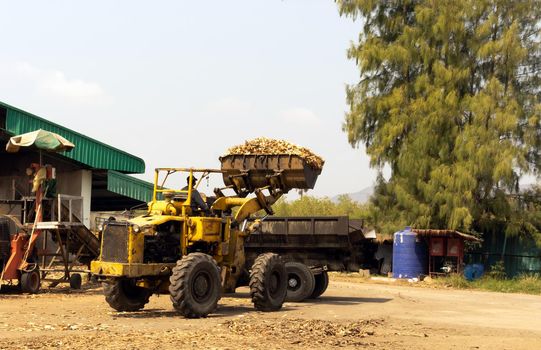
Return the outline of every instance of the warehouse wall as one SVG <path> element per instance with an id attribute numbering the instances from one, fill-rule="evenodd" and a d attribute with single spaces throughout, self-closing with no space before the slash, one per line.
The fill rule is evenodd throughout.
<path id="1" fill-rule="evenodd" d="M 89 170 L 76 170 L 78 171 L 62 172 L 57 173 L 57 193 L 75 196 L 82 196 L 83 198 L 82 204 L 78 201 L 74 201 L 72 209 L 73 213 L 82 221 L 85 226 L 90 227 L 90 221 L 91 192 L 92 188 L 92 172 Z"/>
<path id="2" fill-rule="evenodd" d="M 79 166 L 56 158 L 52 155 L 47 153 L 43 153 L 42 160 L 44 164 L 51 164 L 56 168 L 57 186 L 57 193 L 84 197 L 83 203 L 74 203 L 74 212 L 79 213 L 80 219 L 87 227 L 90 223 L 90 214 L 92 175 L 91 170 L 81 170 Z M 22 196 L 30 196 L 34 194 L 30 193 L 32 176 L 26 176 L 26 169 L 33 163 L 39 162 L 40 159 L 39 154 L 26 150 L 12 154 L 0 150 L 0 199 L 19 199 Z M 18 216 L 20 213 L 20 209 L 11 207 L 8 205 L 0 205 L 0 214 L 6 214 L 10 213 Z M 15 183 L 17 193 L 14 198 L 13 193 L 13 183 Z"/>
<path id="3" fill-rule="evenodd" d="M 29 178 L 26 174 L 26 169 L 31 162 L 39 161 L 39 157 L 28 154 L 9 154 L 2 152 L 0 152 L 0 198 L 9 200 L 20 198 L 20 195 L 28 195 L 30 189 Z M 15 207 L 8 205 L 0 205 L 0 214 L 20 215 L 20 206 Z M 14 194 L 14 185 L 16 189 Z"/>
<path id="4" fill-rule="evenodd" d="M 24 183 L 25 178 L 12 176 L 0 176 L 0 198 L 5 199 L 13 199 L 13 188 L 14 182 L 20 187 L 20 183 Z M 20 206 L 16 206 L 10 205 L 0 204 L 0 214 L 19 215 L 20 211 Z"/>

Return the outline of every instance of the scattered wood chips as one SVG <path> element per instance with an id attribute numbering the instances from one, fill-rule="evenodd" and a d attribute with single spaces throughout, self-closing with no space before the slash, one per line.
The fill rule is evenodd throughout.
<path id="1" fill-rule="evenodd" d="M 366 342 L 366 338 L 374 335 L 377 328 L 384 326 L 384 319 L 362 320 L 354 322 L 336 322 L 312 319 L 299 319 L 295 318 L 277 319 L 266 319 L 246 317 L 238 320 L 228 320 L 223 324 L 233 333 L 245 337 L 262 337 L 266 339 L 280 339 L 291 344 L 297 344 L 307 348 L 319 347 L 324 346 L 330 348 L 330 347 L 357 346 L 364 347 L 371 344 Z"/>
<path id="2" fill-rule="evenodd" d="M 273 139 L 262 137 L 261 137 L 246 141 L 244 144 L 235 146 L 229 148 L 226 155 L 296 155 L 304 159 L 308 165 L 315 169 L 320 169 L 323 167 L 324 161 L 321 157 L 317 155 L 307 148 L 293 144 L 284 140 Z"/>

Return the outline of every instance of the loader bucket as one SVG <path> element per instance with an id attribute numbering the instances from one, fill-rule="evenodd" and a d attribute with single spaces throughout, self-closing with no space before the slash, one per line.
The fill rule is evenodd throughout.
<path id="1" fill-rule="evenodd" d="M 223 179 L 226 186 L 234 186 L 238 190 L 244 190 L 250 192 L 258 188 L 269 186 L 274 189 L 279 189 L 285 193 L 292 189 L 312 189 L 322 169 L 315 169 L 307 164 L 305 160 L 301 157 L 296 155 L 227 155 L 220 158 L 223 175 Z"/>

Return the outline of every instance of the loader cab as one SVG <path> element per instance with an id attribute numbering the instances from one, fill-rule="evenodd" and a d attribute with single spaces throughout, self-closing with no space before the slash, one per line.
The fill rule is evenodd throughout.
<path id="1" fill-rule="evenodd" d="M 186 179 L 186 186 L 181 189 L 184 190 L 191 190 L 191 193 L 186 193 L 184 198 L 190 198 L 190 205 L 192 212 L 197 212 L 200 214 L 205 214 L 205 216 L 210 214 L 210 206 L 207 202 L 207 196 L 199 192 L 200 191 L 196 188 L 200 185 L 200 181 L 190 173 Z"/>
<path id="2" fill-rule="evenodd" d="M 210 208 L 217 197 L 204 195 L 198 189 L 203 179 L 208 178 L 209 175 L 216 173 L 221 174 L 221 170 L 213 169 L 170 168 L 159 168 L 155 170 L 154 188 L 152 200 L 148 205 L 148 215 L 196 216 L 204 216 L 202 217 L 214 216 Z"/>

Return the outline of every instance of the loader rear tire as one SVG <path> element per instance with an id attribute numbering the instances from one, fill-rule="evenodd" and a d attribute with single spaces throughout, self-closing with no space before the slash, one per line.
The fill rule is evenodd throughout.
<path id="1" fill-rule="evenodd" d="M 315 286 L 313 291 L 310 297 L 311 299 L 317 298 L 323 294 L 326 290 L 328 286 L 329 280 L 327 271 L 323 271 L 322 273 L 314 276 L 315 278 Z"/>
<path id="2" fill-rule="evenodd" d="M 33 270 L 28 272 L 22 272 L 20 279 L 20 288 L 23 293 L 35 294 L 39 292 L 40 286 L 40 274 L 37 268 Z"/>
<path id="3" fill-rule="evenodd" d="M 106 301 L 111 307 L 117 311 L 124 312 L 133 312 L 142 309 L 147 304 L 152 293 L 149 289 L 137 286 L 134 279 L 121 279 L 111 283 L 104 283 L 103 289 Z"/>
<path id="4" fill-rule="evenodd" d="M 285 265 L 277 254 L 271 253 L 266 253 L 258 256 L 253 265 L 250 275 L 250 295 L 256 309 L 264 312 L 279 310 L 282 306 L 287 294 L 287 274 Z"/>
<path id="5" fill-rule="evenodd" d="M 187 318 L 198 318 L 205 317 L 216 310 L 218 302 L 221 296 L 221 283 L 220 270 L 215 260 L 209 255 L 199 252 L 195 252 L 187 255 L 177 262 L 176 266 L 173 268 L 169 288 L 171 300 L 175 309 Z"/>
<path id="6" fill-rule="evenodd" d="M 286 300 L 292 302 L 300 302 L 310 297 L 315 288 L 315 279 L 311 270 L 304 264 L 297 262 L 287 262 L 285 265 L 287 273 L 287 291 Z"/>

